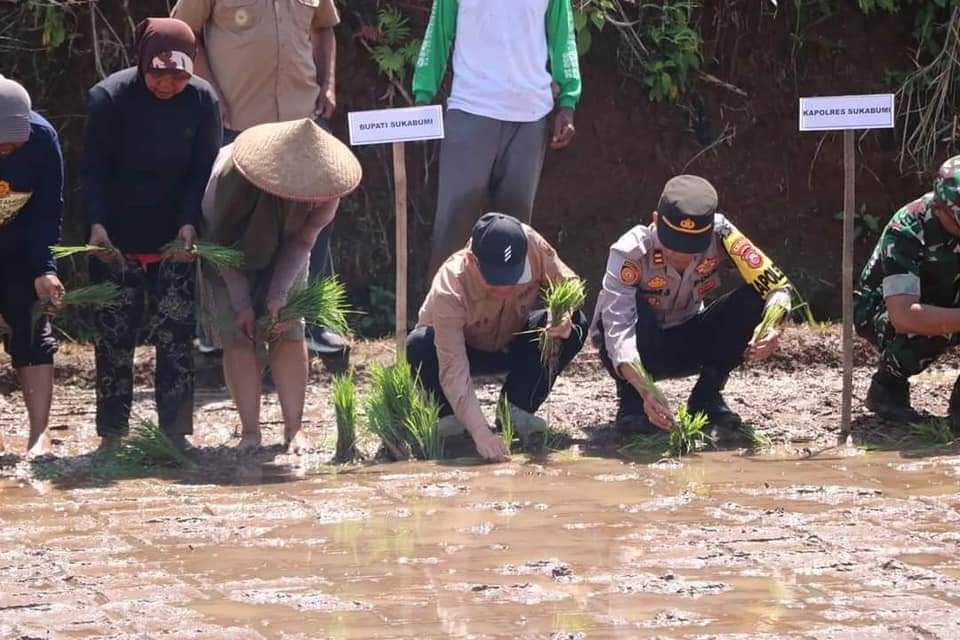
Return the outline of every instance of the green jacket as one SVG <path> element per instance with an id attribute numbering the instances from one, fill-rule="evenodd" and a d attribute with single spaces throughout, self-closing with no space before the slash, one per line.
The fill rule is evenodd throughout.
<path id="1" fill-rule="evenodd" d="M 423 41 L 413 80 L 413 91 L 417 105 L 431 103 L 438 92 L 446 72 L 450 51 L 456 34 L 459 5 L 457 0 L 434 0 L 431 16 Z M 561 108 L 573 108 L 578 104 L 581 93 L 581 81 L 578 64 L 564 64 L 565 59 L 577 60 L 577 48 L 571 0 L 550 0 L 545 19 L 551 75 L 560 89 L 556 101 Z"/>

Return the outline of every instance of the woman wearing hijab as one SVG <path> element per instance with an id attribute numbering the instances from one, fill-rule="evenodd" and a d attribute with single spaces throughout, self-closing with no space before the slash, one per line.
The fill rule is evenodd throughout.
<path id="1" fill-rule="evenodd" d="M 257 343 L 265 343 L 269 353 L 269 364 L 283 414 L 285 449 L 298 454 L 310 446 L 301 431 L 308 363 L 303 321 L 275 323 L 290 291 L 306 282 L 309 256 L 319 234 L 334 219 L 340 198 L 355 190 L 361 179 L 361 167 L 349 148 L 308 119 L 260 125 L 243 131 L 233 144 L 220 150 L 203 202 L 204 236 L 216 243 L 240 249 L 246 257 L 243 270 L 204 268 L 204 302 L 210 321 L 210 332 L 222 346 L 225 378 L 240 415 L 242 427 L 241 451 L 252 451 L 261 445 L 260 415 L 261 367 L 256 354 Z M 273 328 L 267 336 L 257 333 L 257 319 L 270 317 Z"/>
<path id="2" fill-rule="evenodd" d="M 90 262 L 91 281 L 117 283 L 123 292 L 118 306 L 98 311 L 95 346 L 97 375 L 97 430 L 103 449 L 114 447 L 127 432 L 133 395 L 133 355 L 138 342 L 148 342 L 156 347 L 155 391 L 159 425 L 179 449 L 189 448 L 186 436 L 192 434 L 195 273 L 188 250 L 192 247 L 201 214 L 203 192 L 222 139 L 222 128 L 216 95 L 208 83 L 192 74 L 197 47 L 193 31 L 184 23 L 175 19 L 149 18 L 137 28 L 138 65 L 115 73 L 89 90 L 83 184 L 91 244 L 103 247 Z M 172 242 L 184 250 L 163 252 L 163 247 Z"/>

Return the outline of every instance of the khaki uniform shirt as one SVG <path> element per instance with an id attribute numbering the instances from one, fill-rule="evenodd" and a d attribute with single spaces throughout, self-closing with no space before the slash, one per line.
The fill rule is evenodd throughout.
<path id="1" fill-rule="evenodd" d="M 338 25 L 339 17 L 333 0 L 179 0 L 171 15 L 182 20 L 203 37 L 209 64 L 229 111 L 232 129 L 240 131 L 259 124 L 293 120 L 312 116 L 320 93 L 313 53 L 312 30 Z"/>
<path id="2" fill-rule="evenodd" d="M 493 353 L 504 349 L 526 325 L 530 314 L 537 308 L 542 286 L 551 281 L 574 278 L 576 274 L 560 260 L 555 251 L 536 231 L 524 224 L 528 242 L 528 257 L 532 277 L 529 283 L 516 285 L 514 294 L 505 300 L 486 295 L 484 281 L 468 247 L 454 254 L 440 268 L 419 314 L 418 326 L 434 328 L 441 386 L 457 418 L 468 428 L 487 424 L 472 383 L 466 347 Z"/>
<path id="3" fill-rule="evenodd" d="M 721 214 L 717 214 L 711 244 L 703 253 L 697 254 L 682 274 L 667 264 L 654 224 L 634 227 L 612 245 L 591 328 L 591 339 L 598 348 L 604 345 L 615 367 L 640 360 L 636 339 L 637 301 L 641 297 L 654 309 L 660 328 L 669 328 L 684 323 L 702 311 L 705 297 L 721 285 L 718 270 L 722 260 L 732 262 L 744 279 L 765 299 L 768 306 L 775 303 L 790 308 L 789 281 L 776 265 Z"/>

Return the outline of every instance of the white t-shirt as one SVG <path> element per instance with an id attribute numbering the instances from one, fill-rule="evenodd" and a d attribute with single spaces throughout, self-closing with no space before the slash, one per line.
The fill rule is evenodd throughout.
<path id="1" fill-rule="evenodd" d="M 546 14 L 550 0 L 459 0 L 456 35 L 453 58 L 453 86 L 447 107 L 494 119 L 513 122 L 532 122 L 540 120 L 551 112 L 554 104 L 551 75 L 548 71 L 548 48 L 546 26 Z"/>

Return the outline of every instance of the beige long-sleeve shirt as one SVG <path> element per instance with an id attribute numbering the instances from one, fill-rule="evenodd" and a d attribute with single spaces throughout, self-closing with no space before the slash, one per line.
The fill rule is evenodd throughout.
<path id="1" fill-rule="evenodd" d="M 340 20 L 333 0 L 179 0 L 172 12 L 172 17 L 182 20 L 198 33 L 202 33 L 209 63 L 230 114 L 232 128 L 239 131 L 259 124 L 292 120 L 312 116 L 320 93 L 313 53 L 312 30 L 336 26 Z"/>
<path id="2" fill-rule="evenodd" d="M 523 225 L 528 241 L 528 259 L 531 269 L 531 281 L 525 284 L 516 285 L 510 298 L 501 298 L 490 295 L 469 246 L 450 257 L 439 270 L 419 314 L 418 326 L 434 328 L 441 386 L 457 418 L 468 428 L 476 428 L 487 424 L 472 382 L 466 347 L 493 352 L 503 350 L 526 325 L 530 314 L 540 300 L 540 290 L 547 282 L 575 278 L 576 274 L 562 262 L 548 242 L 529 226 Z"/>

